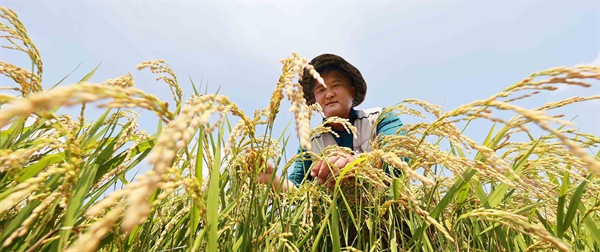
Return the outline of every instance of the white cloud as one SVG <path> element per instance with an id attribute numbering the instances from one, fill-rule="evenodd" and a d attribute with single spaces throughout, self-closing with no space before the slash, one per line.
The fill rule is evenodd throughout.
<path id="1" fill-rule="evenodd" d="M 584 65 L 589 65 L 596 66 L 600 67 L 600 53 L 599 51 L 597 57 L 593 60 L 587 63 L 584 63 Z"/>

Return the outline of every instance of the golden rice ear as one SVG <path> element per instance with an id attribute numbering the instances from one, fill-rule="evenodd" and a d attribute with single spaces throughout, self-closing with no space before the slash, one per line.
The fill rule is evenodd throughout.
<path id="1" fill-rule="evenodd" d="M 286 94 L 292 105 L 289 111 L 294 113 L 295 117 L 296 129 L 297 135 L 300 141 L 300 145 L 307 150 L 311 150 L 310 133 L 310 110 L 307 104 L 303 90 L 303 86 L 299 83 L 294 83 L 293 78 L 298 77 L 299 81 L 304 75 L 302 66 L 307 61 L 293 52 L 292 57 L 282 61 L 284 65 L 282 73 L 278 83 L 277 89 L 281 88 Z M 270 104 L 270 111 L 278 110 L 279 101 L 282 97 L 275 91 Z M 273 101 L 273 97 L 278 100 Z"/>
<path id="2" fill-rule="evenodd" d="M 17 67 L 17 66 L 1 61 L 0 62 L 0 73 L 12 79 L 16 83 L 20 86 L 20 88 L 14 87 L 12 89 L 20 92 L 23 97 L 27 96 L 33 92 L 37 92 L 41 91 L 41 78 L 38 74 L 33 73 L 26 69 Z"/>
<path id="3" fill-rule="evenodd" d="M 33 69 L 29 71 L 1 61 L 0 69 L 0 73 L 3 74 L 12 79 L 21 86 L 20 90 L 23 96 L 27 96 L 33 92 L 39 92 L 43 90 L 41 85 L 42 81 L 43 65 L 39 52 L 35 45 L 30 39 L 26 29 L 13 10 L 0 6 L 0 18 L 9 22 L 11 26 L 8 25 L 3 22 L 0 22 L 0 31 L 7 34 L 0 37 L 0 39 L 5 39 L 7 43 L 2 43 L 3 48 L 11 49 L 23 52 L 29 56 L 33 64 Z"/>
<path id="4" fill-rule="evenodd" d="M 7 125 L 10 121 L 16 117 L 28 116 L 35 112 L 50 110 L 62 107 L 108 99 L 113 99 L 102 106 L 114 107 L 139 107 L 147 109 L 157 114 L 163 121 L 167 122 L 173 118 L 173 114 L 169 111 L 165 102 L 158 100 L 155 96 L 147 94 L 140 90 L 133 88 L 126 88 L 86 83 L 80 83 L 76 85 L 65 87 L 58 87 L 42 93 L 34 93 L 27 97 L 15 99 L 8 103 L 0 115 L 0 127 Z"/>
<path id="5" fill-rule="evenodd" d="M 149 68 L 152 73 L 165 73 L 169 75 L 158 76 L 156 80 L 162 80 L 167 83 L 172 93 L 174 100 L 176 104 L 176 109 L 174 114 L 178 114 L 180 109 L 182 105 L 182 91 L 179 86 L 178 81 L 176 76 L 169 65 L 163 60 L 150 60 L 146 61 L 143 61 L 135 67 L 139 70 Z"/>
<path id="6" fill-rule="evenodd" d="M 134 86 L 134 80 L 132 75 L 130 74 L 132 73 L 128 73 L 125 75 L 121 76 L 114 79 L 109 79 L 103 82 L 102 81 L 102 85 L 116 86 L 125 88 Z"/>

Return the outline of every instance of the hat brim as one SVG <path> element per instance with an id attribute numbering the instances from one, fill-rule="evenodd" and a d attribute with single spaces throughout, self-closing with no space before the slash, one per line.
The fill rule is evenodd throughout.
<path id="1" fill-rule="evenodd" d="M 354 97 L 352 106 L 356 107 L 364 101 L 367 89 L 366 83 L 360 71 L 341 57 L 333 54 L 322 54 L 313 59 L 308 63 L 316 69 L 326 66 L 333 65 L 338 67 L 345 71 L 351 79 L 352 84 L 355 88 L 356 91 Z M 315 79 L 310 74 L 308 70 L 304 68 L 303 78 L 300 82 L 303 88 L 304 97 L 306 100 L 308 105 L 314 104 L 316 101 L 313 92 L 313 87 L 315 84 Z"/>

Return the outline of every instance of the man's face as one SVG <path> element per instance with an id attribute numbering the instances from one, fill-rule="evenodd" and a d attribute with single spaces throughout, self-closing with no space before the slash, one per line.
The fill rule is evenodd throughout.
<path id="1" fill-rule="evenodd" d="M 349 113 L 352 106 L 353 100 L 355 93 L 355 89 L 351 84 L 349 79 L 337 71 L 331 71 L 321 76 L 327 86 L 326 88 L 316 82 L 313 91 L 316 101 L 322 108 L 324 113 L 327 118 L 334 116 L 336 116 L 349 119 Z"/>

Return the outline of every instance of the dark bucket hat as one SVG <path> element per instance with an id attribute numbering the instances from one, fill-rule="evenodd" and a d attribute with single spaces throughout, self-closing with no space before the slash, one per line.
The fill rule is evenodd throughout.
<path id="1" fill-rule="evenodd" d="M 351 79 L 352 84 L 356 90 L 352 106 L 354 107 L 359 105 L 364 101 L 367 89 L 366 83 L 359 70 L 340 56 L 332 54 L 322 54 L 312 59 L 309 63 L 317 70 L 325 66 L 333 65 L 345 71 Z M 308 105 L 314 104 L 316 101 L 313 92 L 313 87 L 316 82 L 307 69 L 304 69 L 303 78 L 300 83 L 303 88 L 303 93 Z"/>

